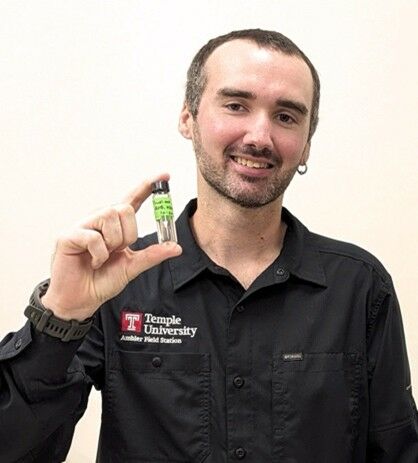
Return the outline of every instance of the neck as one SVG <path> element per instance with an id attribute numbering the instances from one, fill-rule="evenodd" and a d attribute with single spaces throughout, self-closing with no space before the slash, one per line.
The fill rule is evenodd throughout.
<path id="1" fill-rule="evenodd" d="M 267 205 L 257 208 L 245 208 L 234 203 L 228 199 L 212 191 L 210 195 L 202 194 L 199 190 L 197 210 L 191 219 L 191 226 L 198 244 L 209 257 L 217 264 L 229 270 L 249 264 L 262 268 L 270 264 L 280 253 L 286 228 L 285 224 L 281 222 L 282 197 Z"/>

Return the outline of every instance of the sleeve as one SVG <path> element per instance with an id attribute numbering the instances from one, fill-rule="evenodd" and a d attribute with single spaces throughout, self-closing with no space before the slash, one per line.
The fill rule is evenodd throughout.
<path id="1" fill-rule="evenodd" d="M 35 331 L 29 322 L 18 332 L 7 335 L 0 344 L 0 462 L 41 462 L 64 461 L 70 447 L 75 426 L 85 411 L 91 386 L 100 388 L 103 350 L 102 335 L 96 320 L 85 340 L 65 342 Z"/>
<path id="2" fill-rule="evenodd" d="M 368 360 L 370 415 L 367 463 L 418 463 L 418 414 L 412 394 L 412 386 L 401 313 L 393 285 L 391 281 L 384 284 L 380 291 L 370 314 L 370 335 L 368 339 Z"/>

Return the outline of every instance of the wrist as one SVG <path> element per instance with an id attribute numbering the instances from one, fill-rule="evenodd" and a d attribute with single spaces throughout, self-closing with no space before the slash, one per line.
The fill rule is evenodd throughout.
<path id="1" fill-rule="evenodd" d="M 41 300 L 48 289 L 49 283 L 49 279 L 38 285 L 31 296 L 29 304 L 25 310 L 25 314 L 37 330 L 50 336 L 58 338 L 65 342 L 75 340 L 82 339 L 88 332 L 92 324 L 92 318 L 88 319 L 81 322 L 75 319 L 64 319 L 59 317 L 50 309 L 44 306 Z"/>
<path id="2" fill-rule="evenodd" d="M 81 322 L 85 321 L 90 316 L 83 316 L 83 312 L 79 310 L 75 312 L 67 309 L 67 310 L 51 295 L 48 290 L 44 295 L 40 297 L 40 301 L 43 307 L 52 311 L 53 315 L 56 317 L 66 321 L 75 320 Z"/>

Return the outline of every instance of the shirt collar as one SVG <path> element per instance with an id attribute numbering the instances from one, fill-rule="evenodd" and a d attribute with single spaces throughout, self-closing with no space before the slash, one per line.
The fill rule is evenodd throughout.
<path id="1" fill-rule="evenodd" d="M 183 251 L 181 255 L 168 261 L 170 267 L 174 289 L 176 290 L 197 276 L 207 268 L 211 263 L 210 259 L 197 244 L 190 227 L 190 220 L 197 208 L 197 200 L 193 199 L 188 203 L 176 222 L 177 235 L 179 244 L 182 246 Z"/>
<path id="2" fill-rule="evenodd" d="M 323 286 L 327 286 L 325 274 L 320 253 L 316 244 L 315 236 L 294 216 L 284 207 L 282 209 L 282 218 L 287 225 L 287 229 L 281 254 L 278 258 L 279 265 L 288 269 L 290 273 L 299 278 Z"/>
<path id="3" fill-rule="evenodd" d="M 287 225 L 287 229 L 281 254 L 273 265 L 274 268 L 280 267 L 286 269 L 292 276 L 326 287 L 326 279 L 319 252 L 315 245 L 313 236 L 305 226 L 285 208 L 282 208 L 282 217 Z M 183 253 L 178 257 L 168 261 L 170 267 L 174 289 L 176 290 L 206 270 L 209 266 L 213 267 L 213 263 L 210 259 L 197 244 L 191 230 L 189 220 L 196 210 L 197 206 L 197 199 L 192 199 L 176 221 L 178 240 L 183 249 Z"/>

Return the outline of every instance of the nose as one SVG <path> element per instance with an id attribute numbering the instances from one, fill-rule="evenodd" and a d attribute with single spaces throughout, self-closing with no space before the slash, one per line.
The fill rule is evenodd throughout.
<path id="1" fill-rule="evenodd" d="M 258 114 L 248 120 L 248 125 L 242 142 L 246 145 L 250 145 L 258 149 L 263 149 L 267 148 L 271 150 L 273 146 L 272 134 L 271 133 L 272 129 L 271 122 L 268 116 L 264 114 Z"/>

